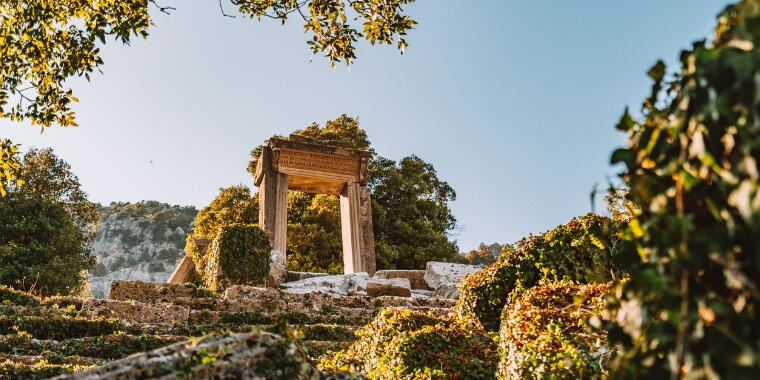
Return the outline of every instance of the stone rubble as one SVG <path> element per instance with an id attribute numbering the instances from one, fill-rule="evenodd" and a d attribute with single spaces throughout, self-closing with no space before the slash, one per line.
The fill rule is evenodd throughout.
<path id="1" fill-rule="evenodd" d="M 366 285 L 370 277 L 368 273 L 364 272 L 350 274 L 323 276 L 309 278 L 296 281 L 282 283 L 278 286 L 288 292 L 300 294 L 320 291 L 345 295 L 354 294 L 366 294 Z"/>

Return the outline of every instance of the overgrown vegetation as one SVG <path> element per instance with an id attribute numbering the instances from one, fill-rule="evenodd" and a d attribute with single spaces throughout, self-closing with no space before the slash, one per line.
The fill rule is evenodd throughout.
<path id="1" fill-rule="evenodd" d="M 600 379 L 605 376 L 612 351 L 606 341 L 606 335 L 589 324 L 589 319 L 599 327 L 603 304 L 603 296 L 608 288 L 607 284 L 580 285 L 565 283 L 551 283 L 530 288 L 507 305 L 502 316 L 499 341 L 499 379 Z"/>
<path id="2" fill-rule="evenodd" d="M 201 273 L 204 283 L 208 289 L 214 292 L 220 292 L 232 285 L 264 285 L 270 268 L 270 254 L 272 247 L 268 237 L 265 232 L 256 225 L 247 225 L 236 224 L 220 227 L 216 236 L 206 253 L 199 252 L 198 259 L 200 263 L 196 268 L 203 268 Z"/>
<path id="3" fill-rule="evenodd" d="M 388 308 L 381 311 L 372 322 L 355 333 L 360 338 L 345 350 L 326 355 L 320 363 L 319 368 L 326 371 L 349 371 L 353 373 L 361 373 L 373 379 L 413 379 L 434 378 L 493 379 L 498 359 L 496 343 L 492 336 L 481 329 L 462 326 L 456 320 L 440 318 L 413 310 Z"/>
<path id="4" fill-rule="evenodd" d="M 459 286 L 462 293 L 456 306 L 458 314 L 466 319 L 471 319 L 482 325 L 487 331 L 495 331 L 499 329 L 501 313 L 506 303 L 518 296 L 521 292 L 540 283 L 562 281 L 574 283 L 606 282 L 620 276 L 624 271 L 612 261 L 617 252 L 619 236 L 617 223 L 606 217 L 592 214 L 581 217 L 575 218 L 568 223 L 539 235 L 532 235 L 520 241 L 515 248 L 505 244 L 504 251 L 497 261 L 478 272 L 466 277 Z"/>
<path id="5" fill-rule="evenodd" d="M 629 199 L 641 207 L 641 214 L 632 220 L 624 235 L 629 244 L 619 253 L 620 262 L 633 267 L 629 281 L 620 283 L 614 297 L 609 300 L 615 323 L 610 323 L 610 341 L 624 348 L 615 363 L 613 376 L 632 378 L 754 378 L 760 371 L 760 213 L 760 180 L 757 175 L 760 158 L 760 110 L 758 106 L 760 65 L 760 1 L 744 0 L 728 7 L 720 14 L 713 43 L 699 41 L 680 54 L 681 68 L 675 75 L 667 76 L 664 62 L 657 62 L 648 73 L 654 82 L 651 93 L 642 106 L 643 120 L 635 120 L 626 111 L 617 127 L 630 135 L 628 146 L 613 152 L 612 162 L 626 165 L 621 177 L 631 189 Z"/>

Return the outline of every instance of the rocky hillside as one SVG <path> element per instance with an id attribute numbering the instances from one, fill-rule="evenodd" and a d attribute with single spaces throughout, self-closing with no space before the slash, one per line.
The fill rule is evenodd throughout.
<path id="1" fill-rule="evenodd" d="M 112 203 L 108 206 L 100 207 L 100 222 L 93 246 L 93 252 L 97 259 L 97 263 L 88 277 L 94 297 L 102 298 L 107 296 L 111 280 L 139 280 L 149 282 L 165 282 L 173 270 L 178 260 L 182 258 L 186 235 L 192 232 L 192 223 L 197 213 L 195 207 L 171 205 L 154 201 L 145 201 L 134 203 Z"/>

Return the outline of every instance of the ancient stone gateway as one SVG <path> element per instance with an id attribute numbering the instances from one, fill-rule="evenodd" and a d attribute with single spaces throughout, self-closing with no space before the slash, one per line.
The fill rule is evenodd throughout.
<path id="1" fill-rule="evenodd" d="M 259 187 L 259 226 L 269 234 L 273 244 L 272 265 L 270 281 L 277 284 L 285 280 L 287 218 L 287 191 L 292 190 L 310 193 L 340 195 L 340 201 L 344 273 L 367 272 L 371 275 L 375 273 L 375 253 L 371 209 L 370 191 L 366 186 L 367 165 L 371 152 L 347 148 L 339 142 L 318 140 L 292 134 L 288 139 L 272 138 L 263 146 L 254 177 L 254 184 Z"/>

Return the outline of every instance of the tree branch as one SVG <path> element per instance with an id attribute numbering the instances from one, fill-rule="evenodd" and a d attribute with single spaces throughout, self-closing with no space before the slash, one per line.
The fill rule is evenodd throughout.
<path id="1" fill-rule="evenodd" d="M 156 0 L 149 0 L 149 2 L 158 8 L 160 12 L 164 13 L 168 15 L 169 15 L 171 11 L 175 11 L 176 9 L 175 7 L 167 6 L 161 6 L 157 4 Z"/>

